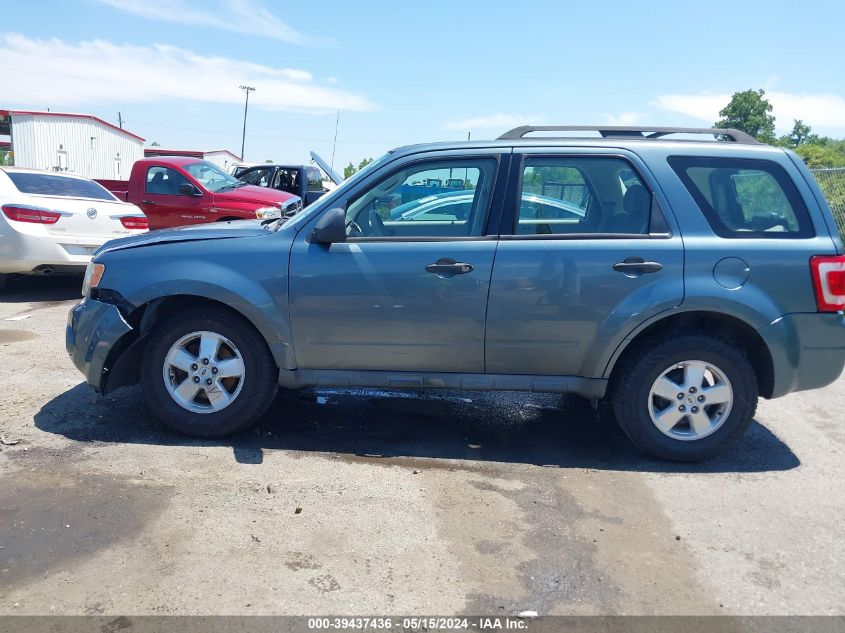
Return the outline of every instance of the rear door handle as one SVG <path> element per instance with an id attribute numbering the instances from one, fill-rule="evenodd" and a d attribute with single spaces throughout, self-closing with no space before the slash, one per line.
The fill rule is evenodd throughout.
<path id="1" fill-rule="evenodd" d="M 642 258 L 638 257 L 628 257 L 622 262 L 617 263 L 613 265 L 613 269 L 626 275 L 632 277 L 636 277 L 644 274 L 660 272 L 663 268 L 662 263 L 651 261 L 646 261 Z"/>
<path id="2" fill-rule="evenodd" d="M 465 274 L 471 272 L 473 268 L 472 264 L 458 262 L 450 258 L 441 258 L 434 263 L 430 264 L 425 267 L 426 271 L 434 274 L 442 278 L 449 278 L 459 274 Z"/>
<path id="3" fill-rule="evenodd" d="M 154 202 L 156 201 L 147 200 L 141 200 L 142 204 L 153 205 L 157 204 Z"/>

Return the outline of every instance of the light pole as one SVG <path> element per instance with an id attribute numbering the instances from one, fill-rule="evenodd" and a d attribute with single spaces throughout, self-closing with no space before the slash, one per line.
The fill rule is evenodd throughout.
<path id="1" fill-rule="evenodd" d="M 241 159 L 242 161 L 244 158 L 245 134 L 248 107 L 249 93 L 256 90 L 254 87 L 244 85 L 240 85 L 240 89 L 245 91 L 246 95 L 242 138 Z"/>

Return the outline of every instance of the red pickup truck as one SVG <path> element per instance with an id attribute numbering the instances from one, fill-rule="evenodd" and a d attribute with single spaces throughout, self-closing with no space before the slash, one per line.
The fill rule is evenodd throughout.
<path id="1" fill-rule="evenodd" d="M 139 160 L 134 163 L 129 181 L 97 180 L 120 199 L 136 204 L 148 218 L 150 229 L 166 228 L 185 225 L 237 219 L 261 219 L 292 215 L 302 209 L 302 202 L 299 197 L 287 192 L 249 185 L 239 181 L 210 162 L 193 158 L 166 156 Z"/>

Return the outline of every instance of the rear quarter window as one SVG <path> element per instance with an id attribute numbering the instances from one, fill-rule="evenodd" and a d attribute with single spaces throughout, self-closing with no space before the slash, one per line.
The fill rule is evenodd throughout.
<path id="1" fill-rule="evenodd" d="M 8 176 L 14 185 L 21 193 L 67 197 L 75 197 L 113 201 L 117 199 L 109 192 L 98 184 L 88 180 L 48 174 L 20 172 L 7 172 Z"/>
<path id="2" fill-rule="evenodd" d="M 715 233 L 724 238 L 805 238 L 815 236 L 807 208 L 792 180 L 783 168 L 774 161 L 755 159 L 674 156 L 667 160 L 692 196 Z"/>

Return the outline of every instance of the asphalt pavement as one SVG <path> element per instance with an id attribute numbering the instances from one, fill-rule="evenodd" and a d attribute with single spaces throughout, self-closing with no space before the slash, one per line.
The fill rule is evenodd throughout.
<path id="1" fill-rule="evenodd" d="M 257 427 L 225 440 L 200 441 L 179 436 L 157 423 L 141 402 L 138 387 L 123 389 L 95 403 L 63 348 L 67 311 L 78 298 L 80 279 L 14 279 L 0 299 L 0 614 L 515 614 L 529 609 L 543 614 L 767 614 L 845 614 L 845 461 L 845 377 L 825 389 L 762 402 L 750 432 L 724 456 L 695 465 L 661 463 L 638 454 L 615 425 L 600 422 L 582 400 L 541 395 L 434 392 L 415 395 L 374 391 L 283 393 Z"/>

